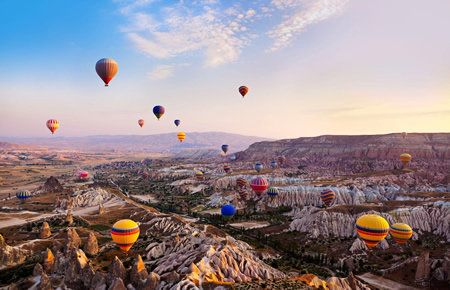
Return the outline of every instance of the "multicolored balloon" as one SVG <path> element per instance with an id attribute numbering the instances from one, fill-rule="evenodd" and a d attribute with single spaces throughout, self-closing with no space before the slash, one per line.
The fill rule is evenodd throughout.
<path id="1" fill-rule="evenodd" d="M 271 161 L 270 166 L 273 168 L 275 168 L 277 164 L 277 162 L 275 161 Z"/>
<path id="2" fill-rule="evenodd" d="M 111 230 L 111 236 L 115 243 L 116 242 L 120 249 L 126 252 L 131 248 L 138 238 L 140 233 L 139 226 L 133 221 L 129 219 L 124 219 L 116 222 L 113 226 Z"/>
<path id="3" fill-rule="evenodd" d="M 185 140 L 186 134 L 182 132 L 181 132 L 177 134 L 177 136 L 180 142 L 183 142 L 184 138 Z"/>
<path id="4" fill-rule="evenodd" d="M 243 98 L 248 92 L 248 87 L 244 86 L 240 86 L 239 88 L 239 92 L 242 96 Z"/>
<path id="5" fill-rule="evenodd" d="M 143 126 L 145 122 L 143 119 L 139 119 L 138 122 L 139 126 L 142 127 L 143 127 Z"/>
<path id="6" fill-rule="evenodd" d="M 229 160 L 235 161 L 236 159 L 236 155 L 235 154 L 231 154 L 229 158 L 231 159 Z"/>
<path id="7" fill-rule="evenodd" d="M 404 153 L 400 155 L 400 161 L 405 165 L 406 165 L 411 161 L 412 157 L 411 155 L 407 153 Z"/>
<path id="8" fill-rule="evenodd" d="M 174 119 L 174 124 L 178 127 L 180 125 L 181 121 L 177 119 L 175 121 Z"/>
<path id="9" fill-rule="evenodd" d="M 382 241 L 387 235 L 389 231 L 389 225 L 387 221 L 379 215 L 371 214 L 361 216 L 357 221 L 355 226 L 359 236 L 370 249 L 374 247 Z"/>
<path id="10" fill-rule="evenodd" d="M 286 157 L 284 156 L 280 156 L 279 155 L 278 160 L 281 166 L 282 165 L 285 163 L 286 159 Z"/>
<path id="11" fill-rule="evenodd" d="M 226 154 L 229 148 L 229 145 L 225 144 L 221 146 L 222 151 Z"/>
<path id="12" fill-rule="evenodd" d="M 236 183 L 239 188 L 243 188 L 245 185 L 246 187 L 247 181 L 246 179 L 241 177 L 240 179 L 239 177 L 236 181 Z"/>
<path id="13" fill-rule="evenodd" d="M 412 228 L 408 225 L 404 223 L 396 223 L 390 227 L 390 234 L 395 241 L 400 245 L 401 245 L 405 243 L 411 238 L 413 233 Z"/>
<path id="14" fill-rule="evenodd" d="M 244 188 L 239 189 L 238 191 L 240 198 L 244 199 L 247 198 L 248 194 L 248 191 Z"/>
<path id="15" fill-rule="evenodd" d="M 203 174 L 204 176 L 203 172 L 199 171 L 197 173 L 196 171 L 196 176 L 197 180 L 201 181 L 202 179 L 203 181 Z"/>
<path id="16" fill-rule="evenodd" d="M 54 133 L 59 126 L 59 122 L 55 119 L 49 119 L 46 123 L 47 128 L 52 132 L 53 135 Z"/>
<path id="17" fill-rule="evenodd" d="M 153 112 L 155 116 L 156 116 L 158 120 L 162 117 L 165 112 L 165 108 L 162 106 L 158 105 L 153 108 Z"/>
<path id="18" fill-rule="evenodd" d="M 335 193 L 330 189 L 326 189 L 322 191 L 321 190 L 320 196 L 322 200 L 322 201 L 325 205 L 327 207 L 331 205 L 335 199 Z"/>
<path id="19" fill-rule="evenodd" d="M 105 58 L 101 59 L 97 62 L 95 67 L 96 71 L 100 78 L 104 81 L 106 87 L 107 86 L 109 85 L 109 83 L 116 74 L 118 71 L 118 66 L 117 62 L 110 58 Z"/>
<path id="20" fill-rule="evenodd" d="M 77 177 L 80 179 L 86 179 L 88 176 L 88 172 L 83 170 L 79 170 L 77 173 Z"/>
<path id="21" fill-rule="evenodd" d="M 230 165 L 226 165 L 223 167 L 225 172 L 228 173 L 231 171 L 231 166 Z"/>
<path id="22" fill-rule="evenodd" d="M 27 199 L 31 197 L 31 193 L 27 190 L 20 190 L 20 191 L 16 193 L 16 197 L 21 200 L 23 200 Z"/>
<path id="23" fill-rule="evenodd" d="M 259 196 L 268 188 L 268 182 L 264 178 L 258 177 L 252 180 L 250 184 L 253 191 Z"/>
<path id="24" fill-rule="evenodd" d="M 262 171 L 263 167 L 264 166 L 260 163 L 256 163 L 254 167 L 255 169 L 258 173 Z"/>
<path id="25" fill-rule="evenodd" d="M 277 188 L 272 187 L 268 189 L 267 192 L 268 196 L 272 199 L 274 199 L 277 195 L 278 197 L 279 192 Z"/>
<path id="26" fill-rule="evenodd" d="M 230 205 L 226 205 L 221 208 L 221 213 L 225 220 L 229 220 L 234 216 L 236 211 L 234 207 L 235 206 Z"/>

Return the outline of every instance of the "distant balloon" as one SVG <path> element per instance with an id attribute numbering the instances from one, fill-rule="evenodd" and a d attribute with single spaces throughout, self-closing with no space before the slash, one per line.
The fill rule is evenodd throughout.
<path id="1" fill-rule="evenodd" d="M 279 192 L 277 188 L 272 187 L 268 189 L 267 192 L 268 196 L 272 199 L 276 197 L 277 195 L 278 197 Z"/>
<path id="2" fill-rule="evenodd" d="M 165 112 L 165 108 L 162 106 L 158 106 L 160 105 L 153 107 L 153 111 L 154 115 L 158 118 L 158 120 L 162 117 Z"/>
<path id="3" fill-rule="evenodd" d="M 196 176 L 197 180 L 201 181 L 203 178 L 203 174 L 204 176 L 203 172 L 199 171 L 197 173 L 196 171 Z"/>
<path id="4" fill-rule="evenodd" d="M 177 119 L 174 121 L 174 124 L 178 127 L 180 125 L 181 121 Z"/>
<path id="5" fill-rule="evenodd" d="M 231 171 L 231 166 L 227 165 L 226 165 L 223 167 L 225 172 L 228 173 Z"/>
<path id="6" fill-rule="evenodd" d="M 229 158 L 231 159 L 229 160 L 235 161 L 236 159 L 236 155 L 235 154 L 231 154 Z"/>
<path id="7" fill-rule="evenodd" d="M 407 136 L 408 135 L 407 132 L 402 132 L 401 135 L 404 140 Z"/>
<path id="8" fill-rule="evenodd" d="M 111 230 L 111 236 L 115 243 L 116 242 L 120 249 L 126 252 L 131 248 L 138 238 L 140 233 L 139 226 L 133 221 L 129 219 L 124 219 L 116 222 L 113 226 Z"/>
<path id="9" fill-rule="evenodd" d="M 379 215 L 371 214 L 361 216 L 357 221 L 355 226 L 359 236 L 370 249 L 374 247 L 379 243 L 385 238 L 389 231 L 389 225 L 387 221 Z"/>
<path id="10" fill-rule="evenodd" d="M 239 188 L 243 188 L 245 185 L 246 187 L 247 181 L 246 179 L 241 177 L 240 179 L 239 177 L 236 181 L 237 184 Z"/>
<path id="11" fill-rule="evenodd" d="M 285 163 L 286 159 L 287 158 L 283 156 L 279 156 L 278 159 L 278 163 L 279 161 L 280 165 L 283 165 Z"/>
<path id="12" fill-rule="evenodd" d="M 267 188 L 268 186 L 268 182 L 264 178 L 258 177 L 252 180 L 250 184 L 253 190 L 258 196 L 262 194 Z"/>
<path id="13" fill-rule="evenodd" d="M 27 190 L 20 190 L 20 191 L 16 193 L 16 197 L 21 200 L 23 200 L 27 199 L 31 197 L 31 193 Z"/>
<path id="14" fill-rule="evenodd" d="M 184 138 L 185 140 L 186 134 L 182 132 L 181 132 L 177 134 L 177 136 L 180 142 L 183 142 Z"/>
<path id="15" fill-rule="evenodd" d="M 239 87 L 239 92 L 242 96 L 243 98 L 248 92 L 248 87 L 244 86 L 240 86 L 242 87 Z"/>
<path id="16" fill-rule="evenodd" d="M 52 132 L 53 135 L 54 133 L 59 126 L 59 122 L 57 120 L 53 119 L 49 119 L 46 123 L 47 128 Z"/>
<path id="17" fill-rule="evenodd" d="M 405 165 L 406 165 L 411 161 L 412 157 L 411 155 L 407 153 L 404 153 L 400 155 L 400 161 Z"/>
<path id="18" fill-rule="evenodd" d="M 335 199 L 335 193 L 330 189 L 324 189 L 320 194 L 322 201 L 325 205 L 327 207 L 332 204 Z"/>
<path id="19" fill-rule="evenodd" d="M 227 220 L 231 219 L 235 214 L 236 210 L 235 209 L 232 205 L 226 205 L 221 208 L 221 213 L 223 217 Z"/>
<path id="20" fill-rule="evenodd" d="M 275 161 L 271 161 L 270 166 L 273 168 L 275 168 L 277 164 L 277 162 Z"/>
<path id="21" fill-rule="evenodd" d="M 77 173 L 77 177 L 80 179 L 86 179 L 88 176 L 88 172 L 83 170 L 79 170 Z"/>
<path id="22" fill-rule="evenodd" d="M 149 175 L 147 172 L 143 172 L 141 176 L 142 176 L 143 179 L 147 179 Z"/>
<path id="23" fill-rule="evenodd" d="M 100 78 L 104 81 L 106 87 L 109 83 L 116 74 L 118 70 L 118 64 L 113 59 L 109 58 L 104 58 L 102 59 L 101 59 L 97 62 L 95 67 L 96 71 Z"/>
<path id="24" fill-rule="evenodd" d="M 225 144 L 221 146 L 222 151 L 226 154 L 229 148 L 229 145 Z"/>
<path id="25" fill-rule="evenodd" d="M 258 173 L 262 171 L 263 167 L 264 166 L 260 163 L 256 163 L 254 167 L 255 169 Z"/>
<path id="26" fill-rule="evenodd" d="M 138 122 L 139 126 L 142 127 L 143 127 L 145 121 L 143 119 L 139 119 Z"/>
<path id="27" fill-rule="evenodd" d="M 245 199 L 248 195 L 248 191 L 244 188 L 239 189 L 238 191 L 240 198 Z"/>
<path id="28" fill-rule="evenodd" d="M 406 243 L 411 237 L 413 233 L 413 232 L 410 226 L 404 223 L 397 223 L 393 225 L 392 225 L 390 229 L 390 234 L 395 241 L 400 245 Z"/>

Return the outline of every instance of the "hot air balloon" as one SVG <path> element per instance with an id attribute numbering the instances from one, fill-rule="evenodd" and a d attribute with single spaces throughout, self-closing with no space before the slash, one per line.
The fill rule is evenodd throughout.
<path id="1" fill-rule="evenodd" d="M 199 171 L 197 173 L 196 171 L 196 176 L 197 180 L 201 181 L 203 178 L 203 172 Z"/>
<path id="2" fill-rule="evenodd" d="M 401 135 L 404 140 L 407 136 L 408 135 L 407 132 L 402 132 Z"/>
<path id="3" fill-rule="evenodd" d="M 141 176 L 142 176 L 143 179 L 147 179 L 149 175 L 147 172 L 143 172 Z"/>
<path id="4" fill-rule="evenodd" d="M 245 199 L 248 195 L 248 191 L 244 188 L 239 189 L 238 191 L 240 198 Z"/>
<path id="5" fill-rule="evenodd" d="M 268 189 L 267 192 L 268 196 L 272 199 L 274 199 L 277 195 L 278 197 L 279 192 L 277 188 L 272 187 Z"/>
<path id="6" fill-rule="evenodd" d="M 258 173 L 261 172 L 262 168 L 263 170 L 263 165 L 260 163 L 256 163 L 254 167 L 255 169 Z"/>
<path id="7" fill-rule="evenodd" d="M 104 81 L 106 87 L 109 83 L 116 74 L 118 70 L 118 64 L 113 59 L 109 58 L 104 58 L 102 59 L 101 59 L 97 62 L 95 67 L 96 71 L 100 78 Z"/>
<path id="8" fill-rule="evenodd" d="M 284 156 L 279 156 L 278 159 L 278 163 L 279 161 L 280 165 L 283 165 L 285 163 L 286 159 L 286 157 Z"/>
<path id="9" fill-rule="evenodd" d="M 20 190 L 20 191 L 16 193 L 16 197 L 21 200 L 24 201 L 24 200 L 29 198 L 31 197 L 31 193 L 29 191 L 25 190 Z"/>
<path id="10" fill-rule="evenodd" d="M 180 141 L 180 142 L 184 142 L 183 141 L 185 138 L 186 134 L 182 132 L 181 132 L 177 134 L 177 136 Z"/>
<path id="11" fill-rule="evenodd" d="M 158 106 L 160 105 L 153 107 L 153 112 L 155 116 L 156 116 L 158 120 L 162 117 L 165 112 L 165 108 L 162 106 Z"/>
<path id="12" fill-rule="evenodd" d="M 174 119 L 174 124 L 178 127 L 180 125 L 181 121 L 177 119 L 175 121 Z"/>
<path id="13" fill-rule="evenodd" d="M 248 92 L 248 87 L 244 86 L 240 86 L 242 87 L 239 87 L 239 92 L 242 96 L 243 98 Z"/>
<path id="14" fill-rule="evenodd" d="M 360 238 L 361 238 L 370 249 L 374 247 L 379 243 L 385 238 L 389 231 L 389 225 L 387 221 L 379 215 L 371 214 L 361 216 L 356 223 L 356 229 Z"/>
<path id="15" fill-rule="evenodd" d="M 116 222 L 113 226 L 111 230 L 111 236 L 115 243 L 116 242 L 120 249 L 126 252 L 130 249 L 138 238 L 140 233 L 138 225 L 133 221 L 129 219 L 124 219 Z"/>
<path id="16" fill-rule="evenodd" d="M 273 168 L 275 168 L 277 164 L 277 162 L 275 161 L 271 161 L 270 166 Z"/>
<path id="17" fill-rule="evenodd" d="M 412 157 L 410 154 L 404 153 L 400 155 L 400 161 L 405 165 L 406 165 L 411 161 Z"/>
<path id="18" fill-rule="evenodd" d="M 247 180 L 244 178 L 238 178 L 236 181 L 237 184 L 239 188 L 243 188 L 247 183 Z"/>
<path id="19" fill-rule="evenodd" d="M 226 154 L 229 148 L 229 145 L 225 144 L 221 146 L 222 151 Z"/>
<path id="20" fill-rule="evenodd" d="M 267 188 L 268 187 L 268 183 L 264 178 L 258 177 L 252 180 L 250 184 L 253 190 L 258 196 L 262 194 Z"/>
<path id="21" fill-rule="evenodd" d="M 142 127 L 143 127 L 145 121 L 143 119 L 139 119 L 138 122 L 139 126 Z"/>
<path id="22" fill-rule="evenodd" d="M 223 167 L 225 172 L 228 173 L 231 171 L 231 166 L 227 165 L 226 165 Z"/>
<path id="23" fill-rule="evenodd" d="M 411 237 L 413 233 L 413 232 L 410 226 L 404 223 L 397 223 L 393 225 L 392 225 L 390 229 L 390 233 L 393 239 L 400 245 L 401 245 L 407 242 Z"/>
<path id="24" fill-rule="evenodd" d="M 77 177 L 80 179 L 86 179 L 88 176 L 88 172 L 87 172 L 83 170 L 79 170 L 77 173 Z"/>
<path id="25" fill-rule="evenodd" d="M 226 205 L 221 208 L 221 213 L 225 220 L 230 220 L 235 214 L 235 208 L 231 205 Z"/>
<path id="26" fill-rule="evenodd" d="M 237 155 L 234 154 L 230 155 L 229 159 L 230 157 L 230 161 L 231 159 L 232 161 L 236 160 L 236 156 Z"/>
<path id="27" fill-rule="evenodd" d="M 46 123 L 47 128 L 52 132 L 53 135 L 54 133 L 59 126 L 59 122 L 57 120 L 53 119 L 49 119 Z"/>
<path id="28" fill-rule="evenodd" d="M 324 189 L 320 194 L 321 198 L 323 202 L 327 207 L 332 204 L 335 199 L 335 193 L 330 189 Z"/>

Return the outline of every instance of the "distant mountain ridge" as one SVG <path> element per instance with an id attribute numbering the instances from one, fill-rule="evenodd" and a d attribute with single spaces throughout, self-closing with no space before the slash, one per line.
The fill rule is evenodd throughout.
<path id="1" fill-rule="evenodd" d="M 450 159 L 450 133 L 410 133 L 404 140 L 399 132 L 390 134 L 376 135 L 326 135 L 314 137 L 302 137 L 294 139 L 286 139 L 274 141 L 264 141 L 253 144 L 247 149 L 236 154 L 239 160 L 263 160 L 283 155 L 290 158 L 325 157 L 338 157 L 380 159 L 389 159 L 396 158 L 403 153 L 409 153 L 415 158 L 431 158 Z"/>
<path id="2" fill-rule="evenodd" d="M 0 139 L 5 141 L 29 145 L 35 145 L 57 150 L 67 149 L 71 149 L 83 152 L 105 152 L 128 153 L 180 153 L 184 151 L 190 151 L 191 153 L 195 151 L 209 151 L 213 150 L 219 152 L 222 144 L 230 144 L 230 152 L 236 152 L 245 149 L 253 143 L 272 139 L 262 137 L 248 136 L 236 134 L 220 132 L 187 132 L 185 139 L 181 144 L 177 138 L 177 133 L 170 133 L 150 135 L 97 135 L 82 137 L 59 137 L 55 136 L 50 138 L 11 138 L 5 137 Z"/>

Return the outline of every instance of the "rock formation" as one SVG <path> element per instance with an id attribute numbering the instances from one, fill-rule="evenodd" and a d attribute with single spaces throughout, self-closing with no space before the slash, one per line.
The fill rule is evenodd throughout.
<path id="1" fill-rule="evenodd" d="M 55 258 L 52 252 L 48 247 L 46 250 L 46 252 L 44 255 L 44 271 L 47 273 L 49 273 L 53 267 Z"/>
<path id="2" fill-rule="evenodd" d="M 422 286 L 427 286 L 429 285 L 430 273 L 431 269 L 430 264 L 430 258 L 429 256 L 430 252 L 428 251 L 423 251 L 420 256 L 417 265 L 415 276 L 415 283 Z"/>
<path id="3" fill-rule="evenodd" d="M 31 252 L 22 248 L 23 247 L 12 247 L 6 244 L 6 243 L 2 235 L 0 233 L 0 270 L 3 269 L 20 264 L 21 264 L 26 260 L 27 256 L 31 254 Z"/>
<path id="4" fill-rule="evenodd" d="M 44 192 L 49 193 L 58 193 L 63 191 L 63 188 L 59 181 L 55 177 L 51 176 L 46 180 L 46 181 L 42 189 Z"/>
<path id="5" fill-rule="evenodd" d="M 103 205 L 104 204 L 99 204 L 98 213 L 98 215 L 101 215 L 105 213 L 105 209 Z"/>
<path id="6" fill-rule="evenodd" d="M 37 287 L 38 290 L 51 290 L 53 289 L 49 278 L 48 277 L 45 272 L 42 272 L 41 279 L 40 277 L 40 282 Z"/>
<path id="7" fill-rule="evenodd" d="M 68 210 L 67 213 L 65 221 L 67 222 L 69 226 L 73 225 L 73 218 L 72 214 L 70 210 Z"/>
<path id="8" fill-rule="evenodd" d="M 123 282 L 123 279 L 119 278 L 115 278 L 112 282 L 108 290 L 127 290 Z"/>
<path id="9" fill-rule="evenodd" d="M 146 280 L 148 276 L 148 273 L 142 259 L 140 255 L 139 254 L 131 270 L 130 277 L 131 282 L 136 285 L 141 284 L 142 280 Z"/>
<path id="10" fill-rule="evenodd" d="M 110 268 L 110 270 L 106 278 L 107 283 L 110 284 L 116 279 L 119 278 L 123 280 L 126 278 L 126 270 L 123 264 L 117 256 L 115 256 Z"/>
<path id="11" fill-rule="evenodd" d="M 38 276 L 42 275 L 42 274 L 44 271 L 42 265 L 39 263 L 37 263 L 34 268 L 33 271 L 33 276 Z"/>
<path id="12" fill-rule="evenodd" d="M 39 233 L 39 237 L 42 239 L 45 239 L 51 236 L 53 234 L 50 231 L 50 227 L 47 222 L 43 222 L 42 225 L 41 229 Z"/>
<path id="13" fill-rule="evenodd" d="M 147 280 L 146 280 L 144 285 L 142 288 L 142 290 L 151 290 L 156 289 L 160 281 L 160 277 L 158 274 L 151 272 L 148 276 Z"/>
<path id="14" fill-rule="evenodd" d="M 65 205 L 65 209 L 68 210 L 73 208 L 73 201 L 70 195 L 69 194 Z"/>
<path id="15" fill-rule="evenodd" d="M 73 248 L 78 249 L 81 244 L 81 240 L 78 234 L 74 228 L 69 228 L 67 231 L 65 242 L 65 247 L 66 251 L 70 250 Z"/>
<path id="16" fill-rule="evenodd" d="M 87 239 L 84 245 L 84 247 L 83 249 L 86 254 L 93 255 L 91 256 L 97 255 L 98 251 L 98 244 L 97 239 L 94 233 L 90 231 Z"/>

